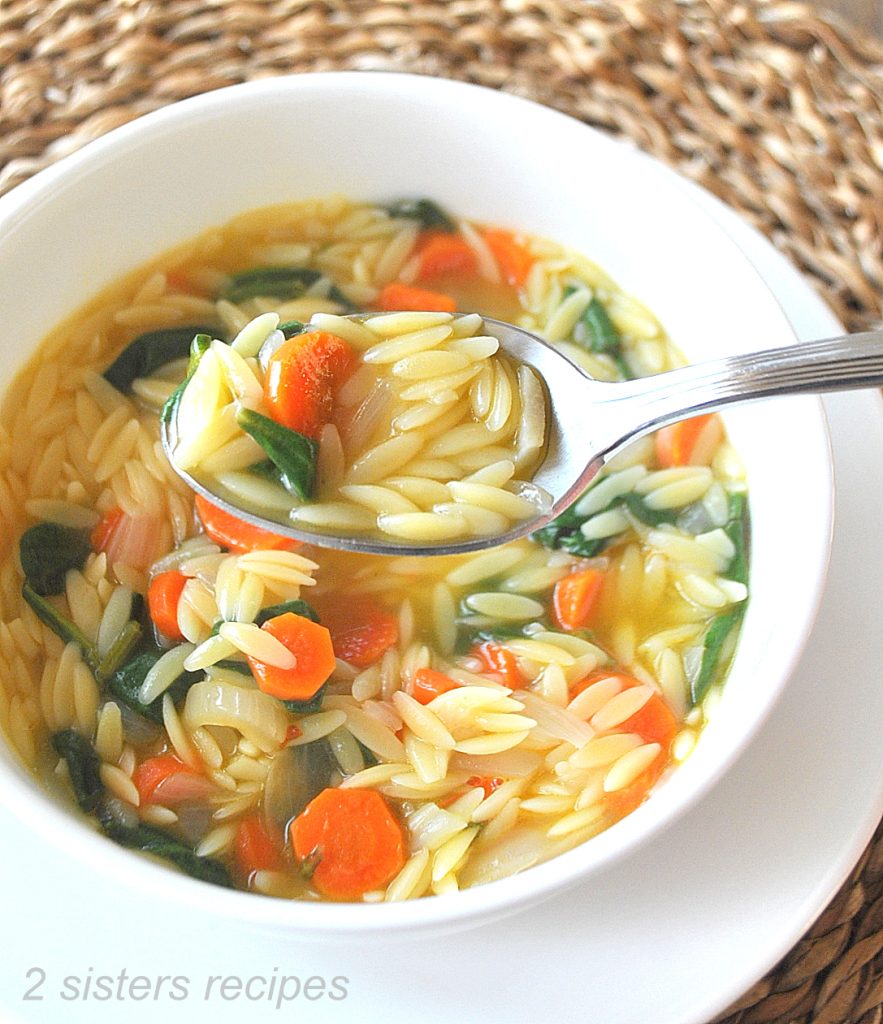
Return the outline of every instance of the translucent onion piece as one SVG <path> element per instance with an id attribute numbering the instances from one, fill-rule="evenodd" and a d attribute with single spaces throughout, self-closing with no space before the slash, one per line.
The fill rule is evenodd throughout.
<path id="1" fill-rule="evenodd" d="M 461 887 L 468 887 L 511 876 L 536 864 L 549 855 L 549 840 L 544 829 L 531 826 L 523 826 L 506 833 L 500 839 L 481 850 L 473 852 L 459 876 Z"/>
<path id="2" fill-rule="evenodd" d="M 184 720 L 190 730 L 206 725 L 231 727 L 237 730 L 246 738 L 263 750 L 270 751 L 276 749 L 283 743 L 289 722 L 288 715 L 276 699 L 258 690 L 248 689 L 223 682 L 206 680 L 195 684 L 188 691 L 183 714 Z"/>

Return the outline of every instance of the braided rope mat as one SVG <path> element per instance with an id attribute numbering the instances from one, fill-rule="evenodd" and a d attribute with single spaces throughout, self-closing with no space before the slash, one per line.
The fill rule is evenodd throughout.
<path id="1" fill-rule="evenodd" d="M 883 48 L 789 0 L 619 0 L 148 0 L 0 0 L 0 192 L 113 127 L 170 102 L 225 85 L 283 73 L 345 69 L 407 70 L 470 81 L 530 97 L 631 140 L 737 208 L 801 269 L 852 331 L 878 323 L 883 311 Z M 883 828 L 835 899 L 793 952 L 718 1020 L 733 1024 L 879 1024 L 883 1021 Z"/>

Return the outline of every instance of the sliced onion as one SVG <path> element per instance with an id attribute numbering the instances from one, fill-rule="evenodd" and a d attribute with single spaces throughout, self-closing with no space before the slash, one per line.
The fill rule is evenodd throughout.
<path id="1" fill-rule="evenodd" d="M 215 785 L 203 775 L 197 775 L 190 771 L 181 771 L 165 778 L 156 786 L 151 802 L 169 806 L 186 802 L 196 802 L 203 801 L 216 791 Z"/>
<path id="2" fill-rule="evenodd" d="M 137 747 L 145 746 L 158 740 L 161 732 L 160 726 L 132 709 L 121 701 L 116 701 L 120 711 L 121 721 L 124 735 L 128 741 Z"/>
<path id="3" fill-rule="evenodd" d="M 284 741 L 289 721 L 288 716 L 278 700 L 259 690 L 241 687 L 225 682 L 205 680 L 190 687 L 185 703 L 183 716 L 190 729 L 208 725 L 232 727 L 263 750 L 268 751 L 278 748 Z"/>
<path id="4" fill-rule="evenodd" d="M 466 821 L 461 817 L 445 810 L 428 801 L 406 817 L 411 836 L 412 850 L 417 851 L 425 848 L 431 850 L 437 849 L 446 841 L 466 827 Z"/>
<path id="5" fill-rule="evenodd" d="M 544 829 L 533 826 L 521 826 L 508 832 L 495 842 L 472 854 L 460 874 L 460 886 L 467 887 L 485 883 L 514 875 L 534 865 L 548 855 L 549 840 Z"/>
<path id="6" fill-rule="evenodd" d="M 176 810 L 178 817 L 178 828 L 183 837 L 194 846 L 201 840 L 212 825 L 212 815 L 214 808 L 210 805 L 203 803 L 187 804 Z"/>
<path id="7" fill-rule="evenodd" d="M 341 410 L 340 418 L 337 424 L 345 450 L 351 451 L 360 451 L 367 446 L 372 435 L 391 399 L 391 391 L 389 383 L 384 380 L 379 380 L 353 413 L 347 417 L 348 410 Z"/>
<path id="8" fill-rule="evenodd" d="M 288 822 L 299 814 L 319 792 L 330 785 L 334 764 L 327 740 L 323 738 L 312 743 L 286 748 L 273 758 L 264 784 L 263 811 L 269 822 L 278 826 L 287 826 Z"/>
<path id="9" fill-rule="evenodd" d="M 528 690 L 519 690 L 516 695 L 517 699 L 523 703 L 527 714 L 536 721 L 538 727 L 553 736 L 571 743 L 579 749 L 594 737 L 594 732 L 590 726 L 568 710 L 554 705 Z"/>
<path id="10" fill-rule="evenodd" d="M 161 517 L 154 515 L 130 515 L 124 512 L 116 522 L 103 548 L 110 566 L 120 564 L 143 571 L 148 569 L 156 557 L 158 544 L 161 540 Z"/>
<path id="11" fill-rule="evenodd" d="M 484 776 L 499 776 L 521 778 L 530 775 L 543 764 L 543 756 L 535 751 L 521 749 L 517 747 L 497 754 L 473 755 L 456 752 L 451 755 L 449 767 L 453 771 L 464 771 Z"/>

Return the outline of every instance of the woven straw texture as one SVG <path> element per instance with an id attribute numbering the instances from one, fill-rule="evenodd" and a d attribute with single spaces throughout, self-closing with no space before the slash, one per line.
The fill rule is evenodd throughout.
<path id="1" fill-rule="evenodd" d="M 740 211 L 804 272 L 852 331 L 879 323 L 883 306 L 883 48 L 794 2 L 700 0 L 359 0 L 0 0 L 0 191 L 6 191 L 46 165 L 115 126 L 170 102 L 218 87 L 276 74 L 337 69 L 404 70 L 471 81 L 530 97 L 625 138 L 687 175 Z M 730 1024 L 880 1024 L 883 1020 L 883 829 L 830 906 L 785 960 L 719 1019 Z"/>

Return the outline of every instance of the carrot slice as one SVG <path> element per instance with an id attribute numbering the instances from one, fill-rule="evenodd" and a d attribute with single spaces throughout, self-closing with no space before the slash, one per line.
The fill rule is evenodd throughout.
<path id="1" fill-rule="evenodd" d="M 418 243 L 419 261 L 418 279 L 422 280 L 451 273 L 469 275 L 474 274 L 476 269 L 476 254 L 461 236 L 441 232 L 425 232 Z"/>
<path id="2" fill-rule="evenodd" d="M 386 311 L 423 311 L 456 312 L 457 305 L 453 297 L 444 293 L 431 291 L 415 287 L 399 282 L 391 282 L 381 290 L 378 301 L 379 309 Z"/>
<path id="3" fill-rule="evenodd" d="M 355 365 L 356 359 L 354 352 L 347 342 L 335 335 L 324 331 L 315 331 L 293 336 L 275 351 L 268 362 L 264 380 L 264 395 L 271 418 L 277 422 L 310 438 L 317 439 L 323 427 L 330 422 L 335 391 L 349 375 Z"/>
<path id="4" fill-rule="evenodd" d="M 174 753 L 168 752 L 144 760 L 136 768 L 132 776 L 133 781 L 139 793 L 141 804 L 166 802 L 162 792 L 166 783 L 178 776 L 189 776 L 203 783 L 207 781 L 191 767 L 181 760 Z"/>
<path id="5" fill-rule="evenodd" d="M 668 468 L 687 465 L 706 465 L 710 462 L 715 450 L 723 435 L 723 428 L 719 415 L 712 413 L 689 418 L 656 431 L 655 440 L 657 461 L 662 468 Z"/>
<path id="6" fill-rule="evenodd" d="M 590 568 L 578 571 L 565 576 L 555 584 L 552 600 L 552 613 L 555 624 L 560 628 L 566 630 L 575 630 L 581 628 L 587 623 L 600 592 L 604 579 L 604 573 L 599 570 Z"/>
<path id="7" fill-rule="evenodd" d="M 534 258 L 526 247 L 517 241 L 510 232 L 499 229 L 492 229 L 484 232 L 483 237 L 494 257 L 504 279 L 513 287 L 519 287 L 523 285 L 534 262 Z"/>
<path id="8" fill-rule="evenodd" d="M 262 870 L 273 871 L 281 870 L 283 866 L 283 859 L 281 846 L 271 834 L 260 814 L 252 813 L 242 819 L 237 830 L 234 846 L 234 855 L 241 874 L 247 879 L 256 871 Z"/>
<path id="9" fill-rule="evenodd" d="M 93 529 L 90 536 L 90 542 L 94 551 L 99 552 L 104 551 L 108 545 L 113 534 L 124 514 L 123 509 L 119 507 L 115 507 L 103 517 Z"/>
<path id="10" fill-rule="evenodd" d="M 658 743 L 661 747 L 659 754 L 643 772 L 627 786 L 620 790 L 604 795 L 604 806 L 615 821 L 629 813 L 642 803 L 663 772 L 668 760 L 668 753 L 679 726 L 678 719 L 662 695 L 655 692 L 638 711 L 617 725 L 613 732 L 622 734 L 629 733 L 638 734 L 645 743 Z M 605 679 L 616 679 L 619 683 L 622 691 L 644 685 L 641 681 L 625 672 L 600 668 L 569 688 L 571 699 L 590 686 Z"/>
<path id="11" fill-rule="evenodd" d="M 411 694 L 419 703 L 426 705 L 439 695 L 463 685 L 441 672 L 428 668 L 420 668 L 414 674 Z"/>
<path id="12" fill-rule="evenodd" d="M 618 726 L 618 731 L 637 733 L 647 742 L 657 742 L 666 750 L 670 745 L 678 729 L 678 721 L 675 715 L 661 694 L 654 693 L 643 707 Z M 639 685 L 635 680 L 635 685 Z"/>
<path id="13" fill-rule="evenodd" d="M 666 759 L 662 753 L 631 783 L 622 789 L 605 795 L 604 799 L 605 807 L 614 819 L 618 819 L 632 812 L 644 801 L 653 787 L 660 777 L 665 767 Z"/>
<path id="14" fill-rule="evenodd" d="M 489 777 L 474 775 L 467 780 L 467 786 L 472 787 L 480 787 L 484 791 L 485 799 L 489 796 L 504 783 L 504 779 L 500 777 Z"/>
<path id="15" fill-rule="evenodd" d="M 187 580 L 181 572 L 169 571 L 154 576 L 149 583 L 147 598 L 149 614 L 156 629 L 164 636 L 177 642 L 183 642 L 185 638 L 178 625 L 177 611 L 178 603 Z"/>
<path id="16" fill-rule="evenodd" d="M 204 294 L 204 289 L 196 286 L 186 271 L 181 268 L 175 268 L 166 272 L 166 282 L 168 290 L 193 294 Z"/>
<path id="17" fill-rule="evenodd" d="M 241 520 L 210 502 L 198 493 L 195 497 L 196 509 L 207 535 L 220 546 L 238 554 L 242 554 L 255 550 L 289 550 L 297 546 L 298 542 L 291 538 L 276 534 Z"/>
<path id="18" fill-rule="evenodd" d="M 503 684 L 513 689 L 524 688 L 525 680 L 518 668 L 516 656 L 502 645 L 494 641 L 486 641 L 474 646 L 470 652 L 472 656 L 481 660 L 485 671 L 500 676 Z"/>
<path id="19" fill-rule="evenodd" d="M 372 602 L 356 601 L 335 607 L 322 614 L 323 623 L 329 628 L 336 657 L 358 668 L 366 668 L 378 661 L 386 651 L 398 641 L 398 618 Z"/>
<path id="20" fill-rule="evenodd" d="M 365 893 L 386 886 L 404 866 L 406 855 L 405 837 L 401 826 L 382 796 L 374 790 L 327 788 L 317 795 L 291 824 L 290 835 L 295 855 L 304 868 L 312 869 L 312 882 L 317 890 L 331 900 L 357 900 Z"/>
<path id="21" fill-rule="evenodd" d="M 670 745 L 679 727 L 678 719 L 661 693 L 654 693 L 640 709 L 616 727 L 615 733 L 635 733 L 641 736 L 645 742 L 659 742 L 665 749 Z M 623 671 L 604 669 L 598 669 L 570 687 L 569 693 L 571 700 L 593 684 L 606 679 L 614 679 L 619 682 L 621 691 L 644 685 L 641 681 Z"/>
<path id="22" fill-rule="evenodd" d="M 307 618 L 291 612 L 268 619 L 261 627 L 277 639 L 295 656 L 296 662 L 292 668 L 284 669 L 266 663 L 248 654 L 247 659 L 259 688 L 264 692 L 281 699 L 304 701 L 313 697 L 334 671 L 336 663 L 329 630 Z"/>

